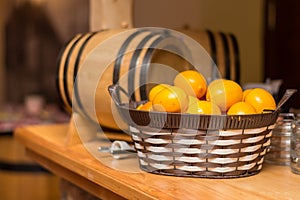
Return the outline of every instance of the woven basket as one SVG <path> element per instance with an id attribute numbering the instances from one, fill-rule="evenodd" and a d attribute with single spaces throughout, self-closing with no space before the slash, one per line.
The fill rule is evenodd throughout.
<path id="1" fill-rule="evenodd" d="M 129 128 L 139 159 L 141 169 L 147 172 L 164 175 L 195 177 L 216 178 L 233 178 L 250 176 L 258 173 L 261 169 L 267 149 L 270 144 L 270 140 L 273 128 L 279 112 L 273 112 L 261 114 L 247 115 L 204 115 L 173 113 L 155 112 L 136 110 L 137 101 L 129 104 L 116 103 L 118 110 L 123 118 L 129 124 Z"/>

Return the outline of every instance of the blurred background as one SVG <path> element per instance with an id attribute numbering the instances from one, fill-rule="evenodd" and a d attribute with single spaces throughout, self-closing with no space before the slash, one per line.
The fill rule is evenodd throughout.
<path id="1" fill-rule="evenodd" d="M 256 82 L 265 82 L 267 78 L 276 79 L 284 79 L 283 87 L 296 87 L 297 81 L 297 73 L 291 73 L 292 70 L 297 71 L 297 49 L 296 45 L 300 26 L 296 16 L 299 9 L 299 3 L 295 0 L 287 2 L 280 0 L 246 0 L 242 2 L 238 0 L 229 0 L 225 1 L 215 0 L 166 0 L 162 1 L 156 0 L 140 0 L 133 3 L 133 19 L 134 27 L 155 26 L 179 29 L 184 28 L 202 30 L 222 31 L 232 33 L 237 37 L 240 51 L 241 70 L 240 79 L 242 84 Z M 22 102 L 27 94 L 42 94 L 47 101 L 55 102 L 59 99 L 54 85 L 57 55 L 66 42 L 78 33 L 84 33 L 89 31 L 89 1 L 81 0 L 0 0 L 0 7 L 0 106 L 9 101 Z M 299 107 L 295 103 L 293 106 Z"/>
<path id="2" fill-rule="evenodd" d="M 24 101 L 25 94 L 38 93 L 44 95 L 47 101 L 52 101 L 56 102 L 58 98 L 55 86 L 56 60 L 60 50 L 66 42 L 78 33 L 84 33 L 89 31 L 89 1 L 81 0 L 67 0 L 61 1 L 51 0 L 0 0 L 0 7 L 0 87 L 0 102 L 15 101 Z M 241 70 L 241 83 L 256 82 L 264 82 L 266 78 L 283 78 L 280 70 L 275 72 L 277 64 L 286 69 L 287 64 L 277 63 L 278 58 L 276 50 L 276 42 L 285 41 L 290 37 L 280 39 L 272 32 L 279 32 L 283 30 L 277 31 L 277 24 L 282 26 L 277 18 L 282 16 L 275 12 L 280 9 L 277 5 L 281 0 L 247 0 L 242 2 L 238 0 L 229 0 L 225 1 L 215 0 L 190 0 L 186 1 L 178 0 L 139 0 L 134 2 L 133 9 L 133 16 L 134 27 L 154 26 L 172 28 L 185 28 L 203 30 L 221 31 L 233 33 L 237 38 L 240 50 Z M 292 26 L 290 18 L 286 26 Z M 268 33 L 268 41 L 264 38 Z M 285 54 L 289 51 L 285 48 Z"/>
<path id="3" fill-rule="evenodd" d="M 294 0 L 287 2 L 280 0 L 246 0 L 242 2 L 238 0 L 229 0 L 225 1 L 215 0 L 190 0 L 186 1 L 178 0 L 139 0 L 133 2 L 133 19 L 134 27 L 154 26 L 172 28 L 184 28 L 202 30 L 222 31 L 232 33 L 237 37 L 240 51 L 241 69 L 241 83 L 265 82 L 267 78 L 276 79 L 284 79 L 283 87 L 297 87 L 297 58 L 297 49 L 296 45 L 298 38 L 300 26 L 297 17 L 300 2 Z M 89 31 L 89 1 L 81 0 L 0 0 L 0 7 L 0 104 L 10 101 L 22 102 L 27 94 L 38 93 L 44 95 L 47 101 L 56 102 L 58 98 L 55 86 L 56 60 L 60 50 L 66 42 L 78 33 L 84 33 Z"/>

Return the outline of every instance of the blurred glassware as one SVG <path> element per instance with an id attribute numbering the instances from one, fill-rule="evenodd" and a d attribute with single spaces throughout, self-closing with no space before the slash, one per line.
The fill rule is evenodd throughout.
<path id="1" fill-rule="evenodd" d="M 295 119 L 295 115 L 292 113 L 280 113 L 274 128 L 272 132 L 271 143 L 267 154 L 264 160 L 268 163 L 278 165 L 290 165 L 290 141 L 292 130 L 292 126 L 293 122 Z"/>
<path id="2" fill-rule="evenodd" d="M 292 126 L 292 131 L 290 145 L 290 161 L 291 171 L 296 174 L 300 174 L 300 117 L 298 114 L 297 117 Z"/>

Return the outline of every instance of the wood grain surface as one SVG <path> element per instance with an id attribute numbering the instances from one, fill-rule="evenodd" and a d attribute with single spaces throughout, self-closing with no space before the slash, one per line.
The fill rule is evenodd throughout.
<path id="1" fill-rule="evenodd" d="M 102 199 L 191 199 L 256 199 L 300 199 L 300 176 L 292 173 L 288 166 L 279 166 L 264 164 L 262 171 L 258 174 L 250 177 L 230 179 L 214 179 L 178 177 L 157 175 L 141 171 L 139 167 L 137 158 L 131 158 L 119 160 L 113 159 L 110 154 L 97 152 L 97 148 L 100 144 L 102 140 L 91 140 L 90 142 L 78 143 L 66 145 L 66 139 L 68 135 L 69 124 L 61 124 L 59 125 L 33 126 L 18 128 L 15 132 L 15 137 L 25 145 L 29 156 L 46 168 L 58 175 Z"/>

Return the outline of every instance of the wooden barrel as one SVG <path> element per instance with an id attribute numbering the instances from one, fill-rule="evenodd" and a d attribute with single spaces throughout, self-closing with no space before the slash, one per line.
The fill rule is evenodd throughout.
<path id="1" fill-rule="evenodd" d="M 33 199 L 60 199 L 59 182 L 60 181 L 58 177 L 50 173 L 30 159 L 26 155 L 25 149 L 23 145 L 15 140 L 12 134 L 6 134 L 0 133 L 0 144 L 1 148 L 0 155 L 0 199 L 22 199 L 26 200 Z"/>
<path id="2" fill-rule="evenodd" d="M 57 77 L 57 84 L 60 95 L 64 105 L 69 112 L 76 111 L 86 118 L 103 126 L 108 128 L 117 129 L 124 125 L 118 115 L 114 115 L 116 111 L 114 107 L 111 107 L 111 99 L 107 90 L 108 86 L 119 83 L 124 88 L 132 100 L 137 101 L 147 99 L 148 92 L 155 83 L 171 83 L 178 72 L 189 69 L 198 68 L 193 65 L 187 57 L 195 53 L 188 50 L 189 46 L 181 38 L 181 36 L 175 37 L 167 31 L 155 31 L 147 29 L 117 30 L 109 30 L 77 35 L 68 42 L 59 57 Z M 183 31 L 180 34 L 184 33 L 199 43 L 209 52 L 214 52 L 213 49 L 222 47 L 212 45 L 208 32 L 206 30 L 204 36 L 202 32 Z M 211 57 L 203 58 L 210 61 L 212 65 L 224 63 L 223 58 L 227 55 L 229 60 L 237 58 L 223 52 L 219 55 L 218 51 L 215 57 L 215 62 L 211 62 Z M 219 40 L 217 36 L 214 44 L 218 44 Z M 229 49 L 233 48 L 233 43 L 230 42 Z M 238 74 L 230 72 L 230 76 Z M 121 99 L 127 99 L 120 94 Z M 113 44 L 107 45 L 113 41 Z M 225 38 L 229 38 L 226 34 Z"/>
<path id="3" fill-rule="evenodd" d="M 240 60 L 238 43 L 237 39 L 234 34 L 230 33 L 219 32 L 215 32 L 208 30 L 178 30 L 187 35 L 202 45 L 205 49 L 210 55 L 213 61 L 216 68 L 212 68 L 219 71 L 215 73 L 220 73 L 220 76 L 227 79 L 233 80 L 240 83 Z"/>
<path id="4" fill-rule="evenodd" d="M 62 51 L 59 57 L 58 68 L 58 76 L 57 83 L 59 92 L 62 100 L 67 110 L 71 111 L 75 104 L 79 113 L 94 121 L 99 122 L 102 126 L 114 129 L 120 129 L 115 120 L 110 108 L 111 102 L 108 90 L 108 86 L 122 81 L 122 87 L 127 89 L 127 93 L 130 94 L 132 100 L 145 100 L 149 91 L 153 85 L 146 82 L 160 83 L 158 82 L 171 83 L 176 74 L 180 71 L 192 68 L 190 63 L 180 56 L 167 50 L 174 49 L 179 52 L 186 51 L 185 46 L 181 41 L 166 32 L 157 31 L 153 31 L 146 29 L 131 30 L 110 30 L 78 35 L 71 39 Z M 78 76 L 81 70 L 88 69 L 88 73 L 100 70 L 95 68 L 101 68 L 101 77 L 95 92 L 92 91 L 95 84 L 91 86 L 79 82 Z M 96 107 L 95 109 L 96 115 L 95 117 L 92 108 L 88 108 L 90 105 L 86 99 L 92 92 L 95 96 Z M 108 64 L 102 64 L 112 55 L 115 59 Z M 106 44 L 112 37 L 114 44 L 112 48 Z M 163 66 L 172 66 L 172 70 L 168 69 L 164 70 Z M 105 48 L 110 49 L 110 55 L 106 52 Z M 97 62 L 91 64 L 86 62 Z M 97 76 L 91 79 L 100 78 Z M 86 88 L 80 90 L 80 87 Z M 123 76 L 127 77 L 122 80 Z"/>

